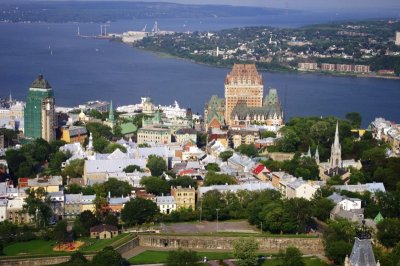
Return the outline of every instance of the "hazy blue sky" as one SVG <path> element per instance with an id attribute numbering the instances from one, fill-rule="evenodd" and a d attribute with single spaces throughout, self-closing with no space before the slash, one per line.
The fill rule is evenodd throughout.
<path id="1" fill-rule="evenodd" d="M 247 5 L 269 7 L 285 8 L 287 6 L 294 9 L 315 9 L 338 8 L 400 8 L 400 0 L 172 0 L 164 2 L 171 2 L 193 4 L 219 4 L 242 5 Z M 140 0 L 142 1 L 151 2 L 155 2 L 156 0 Z M 162 2 L 163 0 L 157 0 Z"/>

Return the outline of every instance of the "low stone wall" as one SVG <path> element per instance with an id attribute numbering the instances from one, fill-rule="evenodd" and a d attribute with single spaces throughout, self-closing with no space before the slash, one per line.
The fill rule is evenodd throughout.
<path id="1" fill-rule="evenodd" d="M 66 262 L 70 259 L 70 256 L 55 256 L 57 257 L 53 257 L 31 258 L 22 258 L 4 259 L 0 260 L 0 266 L 32 266 L 51 265 L 58 264 Z M 85 256 L 88 260 L 92 259 L 94 255 L 85 255 Z"/>
<path id="2" fill-rule="evenodd" d="M 233 250 L 233 241 L 241 237 L 223 237 L 201 236 L 171 236 L 149 235 L 139 235 L 139 246 L 143 247 L 172 248 L 180 248 L 195 249 L 208 250 L 206 249 L 215 250 Z M 304 254 L 310 255 L 315 254 L 320 254 L 324 253 L 322 240 L 319 238 L 308 238 L 262 237 L 257 237 L 255 238 L 259 243 L 260 250 L 270 253 L 275 253 L 285 249 L 290 246 L 297 247 Z"/>
<path id="3" fill-rule="evenodd" d="M 139 239 L 140 238 L 136 237 L 135 238 L 125 243 L 120 246 L 115 248 L 115 250 L 122 254 L 123 253 L 133 249 L 139 246 Z"/>

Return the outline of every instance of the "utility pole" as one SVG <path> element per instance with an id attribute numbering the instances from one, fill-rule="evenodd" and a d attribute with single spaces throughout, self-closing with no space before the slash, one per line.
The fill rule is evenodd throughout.
<path id="1" fill-rule="evenodd" d="M 218 220 L 219 208 L 216 209 L 217 213 L 217 234 L 219 230 L 219 227 Z"/>

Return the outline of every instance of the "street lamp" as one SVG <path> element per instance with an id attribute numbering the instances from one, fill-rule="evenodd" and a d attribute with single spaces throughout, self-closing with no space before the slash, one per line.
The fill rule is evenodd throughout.
<path id="1" fill-rule="evenodd" d="M 219 230 L 218 225 L 218 218 L 219 208 L 216 209 L 217 213 L 217 234 Z"/>

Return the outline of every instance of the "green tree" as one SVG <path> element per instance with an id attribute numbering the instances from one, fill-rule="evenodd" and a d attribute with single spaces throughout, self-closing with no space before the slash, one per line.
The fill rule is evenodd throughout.
<path id="1" fill-rule="evenodd" d="M 346 220 L 330 220 L 326 229 L 323 235 L 326 256 L 331 259 L 336 263 L 342 264 L 345 258 L 345 256 L 350 254 L 353 244 L 356 233 L 356 229 L 355 225 Z"/>
<path id="2" fill-rule="evenodd" d="M 319 197 L 321 198 L 314 198 L 312 201 L 312 215 L 318 219 L 322 221 L 326 221 L 328 220 L 330 216 L 330 212 L 333 208 L 335 205 L 332 201 L 326 198 Z"/>
<path id="3" fill-rule="evenodd" d="M 67 166 L 66 166 L 62 172 L 62 175 L 65 177 L 69 176 L 71 178 L 75 178 L 82 177 L 83 175 L 85 160 L 83 159 L 74 159 L 76 160 L 71 160 Z"/>
<path id="4" fill-rule="evenodd" d="M 337 241 L 335 241 L 328 244 L 326 244 L 325 251 L 327 257 L 334 261 L 336 263 L 342 265 L 346 256 L 350 254 L 352 249 L 352 244 L 341 240 Z"/>
<path id="5" fill-rule="evenodd" d="M 218 185 L 231 184 L 235 184 L 236 182 L 234 178 L 234 177 L 231 176 L 226 174 L 218 174 L 214 172 L 210 171 L 206 174 L 204 182 L 204 186 Z"/>
<path id="6" fill-rule="evenodd" d="M 124 153 L 128 152 L 127 151 L 125 147 L 117 143 L 110 143 L 104 148 L 103 153 L 112 153 L 117 149 L 121 150 Z"/>
<path id="7" fill-rule="evenodd" d="M 90 228 L 94 226 L 99 224 L 99 222 L 98 220 L 92 212 L 88 210 L 86 210 L 79 214 L 78 218 L 81 223 L 85 229 L 85 235 L 89 235 L 89 232 Z"/>
<path id="8" fill-rule="evenodd" d="M 217 163 L 208 163 L 205 167 L 206 170 L 209 171 L 219 172 L 220 170 L 220 168 Z"/>
<path id="9" fill-rule="evenodd" d="M 140 182 L 140 184 L 144 186 L 147 192 L 152 194 L 159 195 L 166 194 L 170 192 L 170 186 L 167 181 L 159 177 L 154 176 L 151 176 L 147 177 L 143 177 Z"/>
<path id="10" fill-rule="evenodd" d="M 121 213 L 121 219 L 128 225 L 139 225 L 147 222 L 151 222 L 156 220 L 158 213 L 159 215 L 159 210 L 156 204 L 152 201 L 140 198 L 135 198 L 126 203 Z"/>
<path id="11" fill-rule="evenodd" d="M 106 138 L 101 136 L 102 137 L 95 138 L 93 142 L 93 148 L 95 152 L 101 153 L 105 153 L 105 150 L 106 148 L 110 143 Z"/>
<path id="12" fill-rule="evenodd" d="M 286 248 L 285 252 L 279 254 L 279 257 L 281 258 L 282 264 L 280 265 L 285 266 L 305 266 L 305 264 L 302 258 L 302 254 L 298 248 L 294 247 L 289 247 L 287 248 Z"/>
<path id="13" fill-rule="evenodd" d="M 121 254 L 114 250 L 112 247 L 108 246 L 109 247 L 106 247 L 101 251 L 96 254 L 93 258 L 91 263 L 92 265 L 101 266 L 117 266 L 130 265 L 127 261 L 122 258 Z"/>
<path id="14" fill-rule="evenodd" d="M 89 231 L 85 228 L 82 222 L 79 217 L 76 217 L 75 221 L 74 219 L 73 229 L 73 233 L 76 239 L 77 238 L 84 236 L 88 236 L 89 235 Z"/>
<path id="15" fill-rule="evenodd" d="M 220 157 L 222 161 L 226 162 L 229 158 L 233 156 L 233 151 L 227 150 L 228 151 L 224 151 L 219 154 L 219 158 Z"/>
<path id="16" fill-rule="evenodd" d="M 113 225 L 118 227 L 118 218 L 114 215 L 112 213 L 108 213 L 104 219 L 104 224 Z"/>
<path id="17" fill-rule="evenodd" d="M 104 183 L 103 182 L 104 190 L 108 193 L 110 193 L 112 197 L 117 197 L 126 196 L 130 195 L 130 194 L 133 189 L 133 188 L 129 183 L 125 181 L 121 181 L 114 178 L 109 178 L 109 180 Z"/>
<path id="18" fill-rule="evenodd" d="M 67 238 L 68 237 L 67 226 L 68 225 L 66 220 L 62 220 L 58 222 L 54 229 L 53 234 L 54 240 L 56 240 L 58 242 L 64 242 Z"/>
<path id="19" fill-rule="evenodd" d="M 98 138 L 102 137 L 108 140 L 109 139 L 113 136 L 112 135 L 111 128 L 103 124 L 95 122 L 91 122 L 86 125 L 87 130 L 94 135 L 93 136 L 94 140 L 96 140 Z"/>
<path id="20" fill-rule="evenodd" d="M 81 252 L 77 251 L 71 255 L 70 260 L 65 263 L 59 265 L 66 266 L 84 266 L 89 264 L 88 260 L 86 258 Z"/>
<path id="21" fill-rule="evenodd" d="M 186 265 L 189 266 L 195 265 L 199 265 L 198 260 L 199 262 L 199 257 L 198 257 L 196 252 L 191 250 L 184 250 L 180 248 L 179 249 L 170 251 L 169 250 L 167 259 L 166 266 L 182 266 Z"/>
<path id="22" fill-rule="evenodd" d="M 398 243 L 400 242 L 400 219 L 398 218 L 387 218 L 377 224 L 378 233 L 377 234 L 378 240 L 386 247 L 393 247 Z"/>
<path id="23" fill-rule="evenodd" d="M 351 113 L 347 113 L 345 117 L 351 124 L 353 128 L 357 129 L 361 127 L 362 118 L 360 114 L 356 112 L 349 112 Z"/>
<path id="24" fill-rule="evenodd" d="M 33 217 L 33 219 L 38 227 L 46 226 L 52 214 L 51 210 L 49 206 L 50 202 L 50 198 L 44 188 L 40 187 L 41 188 L 34 189 L 28 188 L 26 191 L 27 196 L 24 200 L 25 204 L 23 206 L 23 210 Z"/>
<path id="25" fill-rule="evenodd" d="M 132 173 L 136 171 L 141 172 L 142 172 L 142 168 L 141 170 L 140 166 L 136 165 L 129 165 L 122 170 L 126 173 Z"/>
<path id="26" fill-rule="evenodd" d="M 51 174 L 56 175 L 61 173 L 61 164 L 67 160 L 67 156 L 65 153 L 58 151 L 57 152 L 51 155 L 49 164 L 50 172 Z"/>
<path id="27" fill-rule="evenodd" d="M 234 255 L 237 260 L 238 258 L 238 265 L 241 266 L 254 266 L 258 265 L 258 256 L 257 258 L 258 243 L 255 239 L 251 238 L 240 238 L 242 239 L 235 240 L 233 243 Z"/>
<path id="28" fill-rule="evenodd" d="M 240 153 L 249 157 L 254 157 L 258 156 L 258 152 L 257 149 L 254 144 L 241 144 L 237 149 Z"/>
<path id="29" fill-rule="evenodd" d="M 184 187 L 197 187 L 197 182 L 192 177 L 188 176 L 179 176 L 174 179 L 173 179 L 168 182 L 170 187 L 172 186 L 175 187 L 179 186 Z"/>
<path id="30" fill-rule="evenodd" d="M 263 133 L 262 131 L 261 137 L 264 138 L 270 138 L 268 137 L 276 138 L 276 133 L 271 131 L 264 131 Z"/>
<path id="31" fill-rule="evenodd" d="M 162 157 L 155 155 L 150 155 L 148 158 L 148 163 L 147 161 L 146 167 L 148 167 L 150 169 L 152 176 L 160 176 L 164 173 L 163 172 L 167 171 L 167 166 L 165 161 Z"/>

